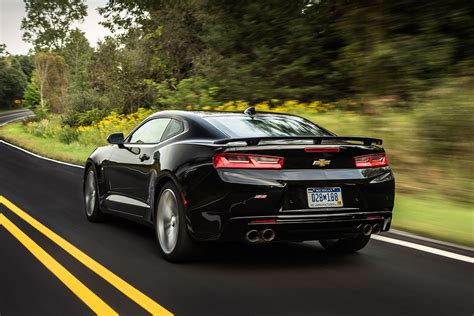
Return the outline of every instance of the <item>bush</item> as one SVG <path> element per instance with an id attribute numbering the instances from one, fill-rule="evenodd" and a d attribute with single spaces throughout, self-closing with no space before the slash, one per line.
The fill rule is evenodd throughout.
<path id="1" fill-rule="evenodd" d="M 129 114 L 119 114 L 116 112 L 112 112 L 98 122 L 87 126 L 78 126 L 79 138 L 79 142 L 87 144 L 93 144 L 97 146 L 100 146 L 105 144 L 106 137 L 110 134 L 116 132 L 122 132 L 125 134 L 129 133 L 132 129 L 147 117 L 152 114 L 155 110 L 139 108 L 136 112 Z"/>
<path id="2" fill-rule="evenodd" d="M 79 133 L 77 129 L 69 126 L 64 126 L 58 133 L 58 139 L 62 142 L 66 144 L 71 144 L 69 143 L 75 142 L 79 140 Z"/>
<path id="3" fill-rule="evenodd" d="M 45 138 L 55 137 L 61 129 L 61 127 L 57 119 L 51 119 L 43 118 L 41 120 L 27 124 L 27 131 L 33 135 Z"/>
<path id="4" fill-rule="evenodd" d="M 80 120 L 79 117 L 81 113 L 79 112 L 74 111 L 70 111 L 65 115 L 63 116 L 62 120 L 63 124 L 70 126 L 77 126 L 81 125 L 79 123 Z"/>
<path id="5" fill-rule="evenodd" d="M 428 139 L 426 146 L 430 152 L 445 156 L 456 154 L 464 155 L 472 151 L 471 145 L 472 143 L 471 138 L 474 133 L 474 78 L 460 80 L 454 86 L 433 91 L 427 101 L 420 104 L 417 108 L 417 114 L 419 122 L 418 127 L 422 136 Z"/>
<path id="6" fill-rule="evenodd" d="M 84 112 L 80 112 L 70 111 L 63 119 L 63 123 L 71 127 L 92 125 L 99 122 L 103 118 L 109 113 L 106 109 L 93 108 Z"/>
<path id="7" fill-rule="evenodd" d="M 26 128 L 27 132 L 33 135 L 44 138 L 55 138 L 66 144 L 70 144 L 71 143 L 79 140 L 79 132 L 76 128 L 68 126 L 63 124 L 60 116 L 56 115 L 48 115 L 43 118 L 39 120 L 26 123 Z"/>
<path id="8" fill-rule="evenodd" d="M 33 109 L 33 111 L 35 115 L 32 120 L 35 121 L 40 121 L 45 119 L 48 120 L 50 116 L 50 114 L 47 109 L 42 109 L 39 107 L 37 107 Z"/>

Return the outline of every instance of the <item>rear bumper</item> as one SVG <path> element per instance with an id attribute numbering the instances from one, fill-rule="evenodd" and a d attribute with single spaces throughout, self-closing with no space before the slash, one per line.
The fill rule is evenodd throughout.
<path id="1" fill-rule="evenodd" d="M 219 239 L 225 241 L 234 241 L 244 239 L 247 232 L 251 230 L 263 231 L 265 229 L 270 228 L 275 231 L 275 240 L 313 240 L 337 238 L 351 237 L 362 233 L 362 229 L 365 224 L 380 225 L 382 231 L 388 231 L 391 225 L 392 213 L 388 211 L 376 212 L 368 212 L 352 211 L 354 212 L 326 214 L 308 214 L 304 215 L 294 214 L 283 214 L 275 216 L 264 216 L 254 217 L 250 216 L 230 218 Z"/>
<path id="2" fill-rule="evenodd" d="M 324 170 L 219 170 L 211 169 L 197 181 L 186 181 L 191 187 L 185 191 L 187 202 L 188 227 L 191 234 L 197 241 L 226 240 L 241 240 L 247 231 L 254 228 L 263 229 L 270 226 L 277 232 L 276 240 L 311 240 L 327 238 L 339 238 L 359 234 L 363 224 L 374 220 L 368 216 L 381 216 L 379 220 L 383 230 L 389 230 L 394 200 L 394 182 L 393 175 L 389 167 L 364 169 Z M 343 207 L 322 209 L 318 208 L 309 208 L 307 189 L 313 187 L 338 187 L 342 189 Z M 271 223 L 255 223 L 254 220 L 275 220 Z M 199 185 L 192 186 L 194 182 Z"/>

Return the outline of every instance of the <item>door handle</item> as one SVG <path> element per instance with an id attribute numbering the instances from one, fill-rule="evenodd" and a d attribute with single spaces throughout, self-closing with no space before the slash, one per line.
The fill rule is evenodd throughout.
<path id="1" fill-rule="evenodd" d="M 145 153 L 140 156 L 139 157 L 140 161 L 142 162 L 146 160 L 150 159 L 150 156 L 149 156 Z"/>

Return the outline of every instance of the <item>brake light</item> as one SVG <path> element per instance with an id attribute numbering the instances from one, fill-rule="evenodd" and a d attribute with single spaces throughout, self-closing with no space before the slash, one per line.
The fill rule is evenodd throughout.
<path id="1" fill-rule="evenodd" d="M 354 157 L 355 164 L 356 168 L 362 168 L 379 167 L 388 166 L 388 161 L 386 157 L 385 153 L 377 153 L 379 154 L 375 154 L 360 156 Z"/>
<path id="2" fill-rule="evenodd" d="M 284 159 L 283 157 L 271 156 L 257 155 L 251 154 L 229 153 L 221 153 L 215 155 L 213 159 L 213 164 L 216 169 L 223 168 L 232 168 L 255 169 L 282 169 L 283 165 Z"/>

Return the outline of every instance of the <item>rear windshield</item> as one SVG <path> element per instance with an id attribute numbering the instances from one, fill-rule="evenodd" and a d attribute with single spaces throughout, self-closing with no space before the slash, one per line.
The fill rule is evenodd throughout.
<path id="1" fill-rule="evenodd" d="M 291 137 L 296 136 L 330 136 L 330 134 L 313 124 L 300 118 L 288 116 L 262 115 L 253 117 L 245 116 L 212 116 L 204 117 L 205 119 L 227 135 L 234 138 L 257 137 L 274 137 L 287 136 Z"/>

